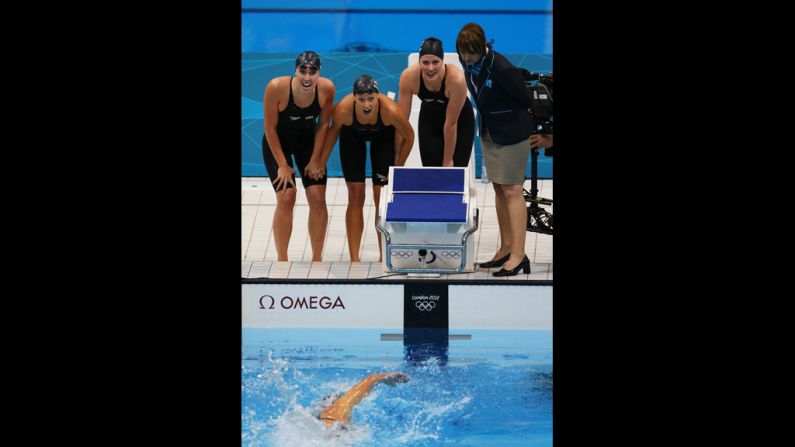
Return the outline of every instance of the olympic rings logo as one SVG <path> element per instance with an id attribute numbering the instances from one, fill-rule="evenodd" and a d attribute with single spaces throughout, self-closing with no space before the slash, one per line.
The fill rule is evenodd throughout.
<path id="1" fill-rule="evenodd" d="M 413 251 L 409 250 L 406 251 L 402 250 L 392 250 L 390 254 L 394 257 L 398 257 L 404 259 L 406 259 L 412 256 L 413 256 Z"/>
<path id="2" fill-rule="evenodd" d="M 415 306 L 421 311 L 429 311 L 435 308 L 436 304 L 435 302 L 431 301 L 428 302 L 424 301 L 417 301 L 416 303 L 415 301 Z"/>
<path id="3" fill-rule="evenodd" d="M 442 251 L 441 254 L 442 257 L 451 258 L 457 258 L 460 256 L 460 252 L 458 251 Z"/>

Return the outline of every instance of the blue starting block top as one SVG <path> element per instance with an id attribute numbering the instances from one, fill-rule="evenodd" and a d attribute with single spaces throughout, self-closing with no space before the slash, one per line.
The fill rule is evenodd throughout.
<path id="1" fill-rule="evenodd" d="M 443 192 L 464 193 L 464 169 L 406 168 L 394 169 L 394 178 L 391 180 L 393 193 L 410 192 Z"/>
<path id="2" fill-rule="evenodd" d="M 467 216 L 467 205 L 463 201 L 463 194 L 437 193 L 402 193 L 393 195 L 393 201 L 387 204 L 386 222 L 446 222 L 465 223 Z"/>

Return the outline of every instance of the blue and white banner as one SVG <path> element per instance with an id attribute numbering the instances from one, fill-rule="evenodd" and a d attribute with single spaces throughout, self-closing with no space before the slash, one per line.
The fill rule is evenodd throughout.
<path id="1" fill-rule="evenodd" d="M 242 284 L 242 328 L 377 328 L 402 333 L 404 328 L 405 303 L 404 284 Z M 445 324 L 451 331 L 471 329 L 523 329 L 552 330 L 553 304 L 552 285 L 448 285 Z M 412 306 L 411 310 L 429 314 L 439 304 L 427 293 L 409 301 Z"/>

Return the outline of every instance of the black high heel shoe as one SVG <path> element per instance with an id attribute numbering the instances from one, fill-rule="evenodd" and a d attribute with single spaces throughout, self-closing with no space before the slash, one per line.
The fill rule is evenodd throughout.
<path id="1" fill-rule="evenodd" d="M 525 255 L 521 262 L 517 266 L 511 270 L 506 270 L 502 268 L 498 271 L 493 273 L 493 276 L 497 277 L 508 276 L 513 276 L 517 275 L 520 269 L 523 270 L 523 273 L 528 274 L 531 272 L 529 258 Z"/>
<path id="2" fill-rule="evenodd" d="M 486 268 L 501 267 L 509 258 L 510 257 L 510 253 L 508 253 L 508 254 L 501 258 L 500 259 L 492 260 L 482 263 L 479 264 L 479 268 Z"/>

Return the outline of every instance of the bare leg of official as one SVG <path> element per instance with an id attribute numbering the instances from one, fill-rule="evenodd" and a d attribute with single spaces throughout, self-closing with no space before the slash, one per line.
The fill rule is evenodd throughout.
<path id="1" fill-rule="evenodd" d="M 501 238 L 510 238 L 510 247 L 511 256 L 502 267 L 506 270 L 511 270 L 517 267 L 523 259 L 525 255 L 525 245 L 527 221 L 527 210 L 526 203 L 523 196 L 523 185 L 500 185 L 507 208 L 509 219 L 509 233 L 505 235 L 501 234 Z"/>
<path id="2" fill-rule="evenodd" d="M 492 182 L 495 192 L 495 210 L 497 215 L 500 237 L 500 246 L 492 259 L 499 259 L 507 255 L 511 250 L 512 241 L 510 219 L 508 208 L 508 204 L 503 191 L 504 184 L 503 186 Z"/>

